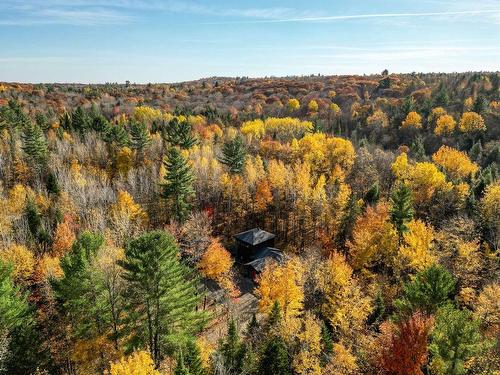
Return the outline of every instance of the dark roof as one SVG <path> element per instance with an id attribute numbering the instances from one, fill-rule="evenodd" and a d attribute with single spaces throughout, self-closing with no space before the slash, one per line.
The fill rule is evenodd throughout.
<path id="1" fill-rule="evenodd" d="M 267 261 L 271 261 L 271 260 L 275 261 L 279 263 L 283 261 L 285 256 L 281 251 L 275 248 L 269 247 L 264 247 L 251 257 L 252 260 L 244 265 L 254 268 L 258 272 L 262 272 Z"/>
<path id="2" fill-rule="evenodd" d="M 271 239 L 275 238 L 275 235 L 259 228 L 254 228 L 249 230 L 235 235 L 235 238 L 238 240 L 253 246 L 260 244 Z"/>

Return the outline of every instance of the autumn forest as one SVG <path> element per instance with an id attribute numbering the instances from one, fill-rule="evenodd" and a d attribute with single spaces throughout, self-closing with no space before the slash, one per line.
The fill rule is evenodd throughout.
<path id="1" fill-rule="evenodd" d="M 217 375 L 500 374 L 500 291 L 498 262 L 500 239 L 500 73 L 394 74 L 385 71 L 375 76 L 311 76 L 276 78 L 218 77 L 174 84 L 0 84 L 0 374 Z"/>

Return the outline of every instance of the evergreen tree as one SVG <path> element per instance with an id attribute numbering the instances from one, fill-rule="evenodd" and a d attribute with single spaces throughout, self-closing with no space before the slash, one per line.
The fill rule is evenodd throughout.
<path id="1" fill-rule="evenodd" d="M 111 147 L 124 147 L 129 145 L 129 139 L 128 134 L 124 128 L 120 125 L 109 125 L 104 134 L 104 139 L 107 144 Z"/>
<path id="2" fill-rule="evenodd" d="M 423 139 L 419 134 L 411 144 L 410 149 L 411 152 L 417 160 L 422 160 L 424 159 L 426 155 L 424 143 Z"/>
<path id="3" fill-rule="evenodd" d="M 332 335 L 329 329 L 323 320 L 322 322 L 321 320 L 321 340 L 323 353 L 327 355 L 328 356 L 332 354 L 333 350 L 333 342 Z"/>
<path id="4" fill-rule="evenodd" d="M 96 107 L 98 106 L 93 105 L 90 114 L 90 125 L 93 130 L 99 133 L 105 132 L 108 128 L 109 127 L 109 123 L 98 108 Z"/>
<path id="5" fill-rule="evenodd" d="M 361 212 L 361 208 L 357 201 L 356 195 L 351 194 L 348 201 L 347 206 L 342 216 L 341 220 L 340 227 L 336 240 L 337 244 L 342 245 L 344 244 L 346 240 L 350 237 L 357 218 Z"/>
<path id="6" fill-rule="evenodd" d="M 267 319 L 267 330 L 268 332 L 273 329 L 277 327 L 281 324 L 282 319 L 281 308 L 278 302 L 274 301 L 272 308 Z"/>
<path id="7" fill-rule="evenodd" d="M 130 142 L 131 148 L 135 149 L 138 154 L 142 154 L 144 149 L 151 141 L 150 135 L 148 129 L 144 123 L 139 123 L 133 120 L 130 125 Z"/>
<path id="8" fill-rule="evenodd" d="M 44 228 L 42 224 L 42 218 L 35 203 L 32 199 L 29 199 L 26 206 L 25 211 L 25 215 L 28 223 L 28 227 L 37 245 L 42 249 L 50 243 L 50 236 L 48 232 Z"/>
<path id="9" fill-rule="evenodd" d="M 82 132 L 82 133 L 89 128 L 91 123 L 88 115 L 81 106 L 78 106 L 71 116 L 71 121 L 72 119 L 71 125 L 72 129 L 76 131 Z"/>
<path id="10" fill-rule="evenodd" d="M 376 181 L 370 188 L 365 195 L 364 200 L 367 204 L 372 205 L 370 206 L 376 205 L 380 198 L 380 189 L 378 184 Z"/>
<path id="11" fill-rule="evenodd" d="M 185 365 L 184 360 L 182 349 L 178 351 L 179 352 L 175 369 L 174 370 L 174 375 L 191 375 L 190 371 L 188 369 Z"/>
<path id="12" fill-rule="evenodd" d="M 407 316 L 418 310 L 428 314 L 434 314 L 439 307 L 443 306 L 449 302 L 451 297 L 455 291 L 456 282 L 452 275 L 446 269 L 439 265 L 433 265 L 425 270 L 417 274 L 414 280 L 406 284 L 403 289 L 403 297 L 395 301 L 395 305 L 400 314 Z"/>
<path id="13" fill-rule="evenodd" d="M 473 111 L 477 113 L 482 114 L 488 110 L 488 100 L 482 95 L 478 95 L 474 103 L 473 107 Z"/>
<path id="14" fill-rule="evenodd" d="M 408 232 L 407 223 L 413 219 L 414 212 L 413 208 L 411 192 L 409 188 L 403 183 L 401 183 L 391 196 L 391 221 L 395 227 L 398 233 L 401 240 L 404 233 Z"/>
<path id="15" fill-rule="evenodd" d="M 188 216 L 191 206 L 189 202 L 190 198 L 194 195 L 194 190 L 192 186 L 192 182 L 193 178 L 191 170 L 187 162 L 176 147 L 172 147 L 167 151 L 167 155 L 164 164 L 167 172 L 164 178 L 162 197 L 166 199 L 171 203 L 172 215 L 178 222 L 183 222 Z"/>
<path id="16" fill-rule="evenodd" d="M 58 196 L 60 192 L 60 189 L 58 181 L 56 175 L 51 171 L 49 171 L 45 182 L 47 191 L 50 194 Z"/>
<path id="17" fill-rule="evenodd" d="M 188 370 L 190 375 L 203 375 L 206 373 L 204 368 L 203 368 L 200 351 L 195 341 L 193 340 L 189 340 L 187 341 L 183 357 L 183 361 L 185 366 Z"/>
<path id="18" fill-rule="evenodd" d="M 177 146 L 183 149 L 188 149 L 192 147 L 196 142 L 196 138 L 192 134 L 192 128 L 190 124 L 187 120 L 180 121 L 178 118 L 173 118 L 167 125 L 163 130 L 163 135 L 165 140 L 172 146 Z"/>
<path id="19" fill-rule="evenodd" d="M 26 155 L 28 160 L 37 171 L 40 172 L 47 161 L 48 153 L 48 148 L 46 140 L 42 130 L 38 125 L 30 124 L 24 127 L 22 137 L 23 144 L 22 148 Z"/>
<path id="20" fill-rule="evenodd" d="M 238 136 L 233 139 L 224 143 L 222 151 L 222 155 L 219 161 L 228 167 L 231 174 L 237 174 L 242 173 L 245 163 L 246 155 L 246 151 L 243 143 L 243 139 L 239 136 Z"/>
<path id="21" fill-rule="evenodd" d="M 15 285 L 11 275 L 12 273 L 12 265 L 3 262 L 0 258 L 0 332 L 5 330 L 10 333 L 14 328 L 24 325 L 28 325 L 32 323 L 32 318 L 29 313 L 29 308 L 26 295 L 21 292 L 20 288 Z"/>
<path id="22" fill-rule="evenodd" d="M 189 269 L 180 262 L 178 249 L 172 236 L 166 232 L 154 231 L 142 235 L 128 243 L 125 249 L 125 259 L 118 263 L 124 269 L 123 278 L 129 283 L 126 293 L 127 307 L 127 330 L 126 335 L 130 349 L 147 345 L 156 366 L 158 366 L 168 348 L 175 342 L 181 342 L 197 333 L 205 323 L 206 317 L 204 313 L 195 310 L 200 298 L 198 292 L 198 282 Z"/>
<path id="23" fill-rule="evenodd" d="M 0 258 L 0 337 L 5 339 L 0 344 L 4 346 L 0 350 L 0 361 L 0 372 L 5 369 L 7 374 L 19 374 L 32 373 L 35 369 L 37 365 L 37 360 L 36 355 L 38 350 L 37 343 L 30 342 L 26 338 L 36 337 L 36 332 L 33 331 L 34 327 L 34 321 L 32 312 L 28 305 L 27 296 L 16 286 L 12 277 L 12 265 L 3 262 Z M 25 346 L 28 342 L 32 346 Z"/>
<path id="24" fill-rule="evenodd" d="M 449 96 L 444 84 L 441 84 L 439 90 L 434 98 L 433 102 L 433 106 L 436 107 L 445 107 L 448 105 L 449 101 Z"/>
<path id="25" fill-rule="evenodd" d="M 242 343 L 238 333 L 237 328 L 235 321 L 232 318 L 229 324 L 228 331 L 227 335 L 224 341 L 221 343 L 219 351 L 220 351 L 226 371 L 230 374 L 234 374 L 235 375 L 240 374 L 243 368 L 246 351 L 246 346 Z"/>
<path id="26" fill-rule="evenodd" d="M 274 335 L 268 339 L 265 345 L 261 358 L 259 368 L 259 374 L 264 375 L 292 375 L 292 364 L 285 342 L 281 337 Z"/>
<path id="27" fill-rule="evenodd" d="M 377 324 L 383 321 L 384 319 L 386 309 L 384 300 L 381 292 L 379 291 L 376 296 L 374 305 L 375 305 L 373 310 L 368 319 L 369 324 Z"/>
<path id="28" fill-rule="evenodd" d="M 72 130 L 72 123 L 71 114 L 65 111 L 59 118 L 59 123 L 61 128 L 65 130 Z"/>
<path id="29" fill-rule="evenodd" d="M 480 140 L 476 142 L 475 142 L 473 146 L 471 148 L 469 152 L 469 155 L 471 159 L 475 162 L 479 164 L 481 164 L 482 155 L 483 151 L 482 145 Z"/>
<path id="30" fill-rule="evenodd" d="M 7 106 L 0 106 L 0 129 L 4 129 L 7 128 L 12 130 L 16 130 L 24 127 L 30 125 L 30 120 L 28 116 L 24 112 L 20 104 L 14 99 L 10 99 Z"/>
<path id="31" fill-rule="evenodd" d="M 468 373 L 464 367 L 464 363 L 469 359 L 481 352 L 484 343 L 481 342 L 481 337 L 479 327 L 479 322 L 472 317 L 472 313 L 467 310 L 459 310 L 450 305 L 440 308 L 437 314 L 435 326 L 431 336 L 431 343 L 429 348 L 432 355 L 432 360 L 431 367 L 435 373 L 450 375 L 458 375 Z"/>
<path id="32" fill-rule="evenodd" d="M 316 119 L 313 123 L 313 128 L 309 131 L 314 134 L 315 133 L 319 133 L 323 132 L 323 127 L 321 123 L 317 120 Z"/>
<path id="33" fill-rule="evenodd" d="M 61 260 L 61 267 L 64 273 L 63 278 L 53 281 L 53 287 L 64 314 L 72 324 L 76 337 L 81 338 L 98 337 L 110 329 L 110 317 L 108 313 L 107 301 L 105 291 L 97 281 L 97 277 L 92 266 L 96 258 L 98 251 L 104 243 L 104 239 L 102 235 L 89 232 L 84 232 L 77 241 L 75 241 L 71 249 Z"/>

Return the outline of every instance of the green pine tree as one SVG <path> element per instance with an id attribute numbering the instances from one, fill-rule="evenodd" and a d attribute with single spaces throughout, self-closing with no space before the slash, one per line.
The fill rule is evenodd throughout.
<path id="1" fill-rule="evenodd" d="M 169 201 L 172 211 L 172 216 L 179 222 L 183 222 L 188 216 L 191 206 L 189 201 L 194 194 L 194 190 L 192 184 L 193 178 L 191 170 L 187 162 L 176 147 L 171 147 L 167 152 L 166 158 L 164 161 L 164 165 L 166 169 L 163 186 L 162 197 Z"/>
<path id="2" fill-rule="evenodd" d="M 91 120 L 87 112 L 80 106 L 78 106 L 73 113 L 71 117 L 72 122 L 71 123 L 71 128 L 76 131 L 83 132 L 90 128 L 91 122 Z"/>
<path id="3" fill-rule="evenodd" d="M 240 374 L 242 370 L 244 365 L 244 361 L 246 353 L 246 348 L 240 339 L 235 321 L 232 318 L 229 323 L 227 336 L 221 344 L 219 351 L 223 359 L 223 361 L 226 371 L 231 374 Z"/>
<path id="4" fill-rule="evenodd" d="M 56 175 L 51 171 L 49 171 L 45 182 L 46 188 L 48 193 L 54 195 L 58 196 L 60 192 L 60 188 Z"/>
<path id="5" fill-rule="evenodd" d="M 479 140 L 473 145 L 469 152 L 469 155 L 472 160 L 477 163 L 480 164 L 481 162 L 483 151 L 482 145 L 480 140 Z"/>
<path id="6" fill-rule="evenodd" d="M 366 203 L 372 206 L 376 204 L 379 201 L 380 197 L 380 188 L 377 181 L 370 188 L 365 195 L 364 200 Z"/>
<path id="7" fill-rule="evenodd" d="M 113 148 L 117 148 L 124 147 L 129 145 L 129 139 L 128 134 L 124 127 L 120 125 L 109 125 L 105 131 L 103 136 L 104 140 L 108 145 L 108 147 Z"/>
<path id="8" fill-rule="evenodd" d="M 442 306 L 448 303 L 455 291 L 456 282 L 450 272 L 440 265 L 433 265 L 425 270 L 418 273 L 413 281 L 406 284 L 403 289 L 403 296 L 394 303 L 400 315 L 408 316 L 418 310 L 422 311 L 428 314 L 433 314 Z"/>
<path id="9" fill-rule="evenodd" d="M 65 130 L 72 130 L 72 123 L 71 114 L 66 111 L 59 117 L 59 123 L 61 128 Z"/>
<path id="10" fill-rule="evenodd" d="M 264 375 L 292 375 L 292 368 L 291 359 L 284 341 L 280 336 L 271 336 L 266 343 L 261 358 L 259 368 L 259 374 Z"/>
<path id="11" fill-rule="evenodd" d="M 38 126 L 33 124 L 26 125 L 23 130 L 22 137 L 23 144 L 22 148 L 27 157 L 28 161 L 34 169 L 40 172 L 45 165 L 47 161 L 48 155 L 48 149 L 47 142 L 43 133 L 42 129 Z"/>
<path id="12" fill-rule="evenodd" d="M 439 309 L 437 315 L 434 329 L 431 335 L 431 343 L 429 347 L 432 357 L 431 367 L 436 373 L 450 375 L 459 375 L 468 373 L 464 367 L 464 364 L 467 360 L 480 353 L 486 343 L 482 340 L 479 327 L 480 322 L 474 319 L 471 312 L 467 310 L 461 310 L 454 308 L 451 304 Z"/>
<path id="13" fill-rule="evenodd" d="M 126 335 L 130 349 L 147 346 L 157 367 L 168 349 L 174 343 L 180 343 L 196 334 L 203 326 L 206 320 L 206 313 L 195 311 L 200 299 L 198 291 L 198 282 L 191 271 L 179 261 L 179 251 L 174 239 L 170 234 L 160 231 L 152 231 L 144 234 L 128 243 L 125 249 L 125 259 L 118 263 L 124 270 L 123 277 L 128 283 L 126 295 L 127 329 Z"/>
<path id="14" fill-rule="evenodd" d="M 401 240 L 404 233 L 408 231 L 407 223 L 413 219 L 414 212 L 413 207 L 411 192 L 409 188 L 405 184 L 401 183 L 391 196 L 391 221 L 395 227 L 398 233 Z"/>
<path id="15" fill-rule="evenodd" d="M 144 123 L 139 123 L 133 120 L 130 124 L 130 142 L 131 148 L 137 150 L 138 153 L 142 153 L 145 147 L 151 142 L 151 138 L 148 129 Z"/>
<path id="16" fill-rule="evenodd" d="M 183 352 L 183 359 L 184 365 L 188 370 L 190 375 L 203 375 L 207 373 L 203 367 L 201 357 L 200 350 L 198 346 L 195 341 L 191 339 L 186 344 L 185 350 Z"/>
<path id="17" fill-rule="evenodd" d="M 27 300 L 27 296 L 21 292 L 20 288 L 15 285 L 11 275 L 12 273 L 12 265 L 3 262 L 0 258 L 0 333 L 4 330 L 10 332 L 15 328 L 24 325 L 32 324 L 32 317 L 31 317 Z"/>
<path id="18" fill-rule="evenodd" d="M 174 375 L 191 375 L 190 371 L 189 371 L 184 362 L 184 358 L 183 354 L 182 349 L 180 349 L 178 354 L 176 366 L 174 370 Z"/>
<path id="19" fill-rule="evenodd" d="M 411 142 L 410 149 L 411 153 L 414 155 L 415 159 L 419 160 L 423 160 L 425 158 L 426 154 L 426 153 L 423 139 L 419 134 L 412 143 Z"/>
<path id="20" fill-rule="evenodd" d="M 62 306 L 64 313 L 72 323 L 75 334 L 78 338 L 91 337 L 96 337 L 101 334 L 109 323 L 109 318 L 106 307 L 106 299 L 105 290 L 96 282 L 97 278 L 92 266 L 96 258 L 98 251 L 104 243 L 104 239 L 102 235 L 96 234 L 89 232 L 84 232 L 74 244 L 71 249 L 61 260 L 61 265 L 64 275 L 61 279 L 53 281 L 53 288 Z"/>
<path id="21" fill-rule="evenodd" d="M 333 351 L 333 343 L 334 345 L 331 332 L 323 320 L 321 323 L 321 341 L 323 353 L 327 355 L 331 355 Z"/>
<path id="22" fill-rule="evenodd" d="M 162 130 L 164 131 L 162 133 L 165 140 L 172 146 L 177 146 L 183 149 L 188 149 L 196 144 L 196 138 L 192 134 L 192 128 L 190 124 L 187 120 L 181 121 L 177 118 L 173 118 Z"/>
<path id="23" fill-rule="evenodd" d="M 239 136 L 238 136 L 231 140 L 224 143 L 222 151 L 222 155 L 219 161 L 228 167 L 231 174 L 237 174 L 242 173 L 245 163 L 246 155 L 246 151 L 243 143 L 243 139 Z"/>

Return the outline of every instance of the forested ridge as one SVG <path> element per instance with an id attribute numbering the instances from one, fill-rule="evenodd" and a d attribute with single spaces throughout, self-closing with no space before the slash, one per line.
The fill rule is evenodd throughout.
<path id="1" fill-rule="evenodd" d="M 216 77 L 174 84 L 0 84 L 0 374 L 171 374 L 180 375 L 273 374 L 499 374 L 500 290 L 498 275 L 498 247 L 500 243 L 500 73 L 480 72 L 444 74 L 390 74 L 385 70 L 381 75 L 238 78 Z M 239 257 L 234 235 L 258 227 L 276 236 L 275 246 L 284 256 L 278 261 L 267 260 L 253 281 Z"/>

